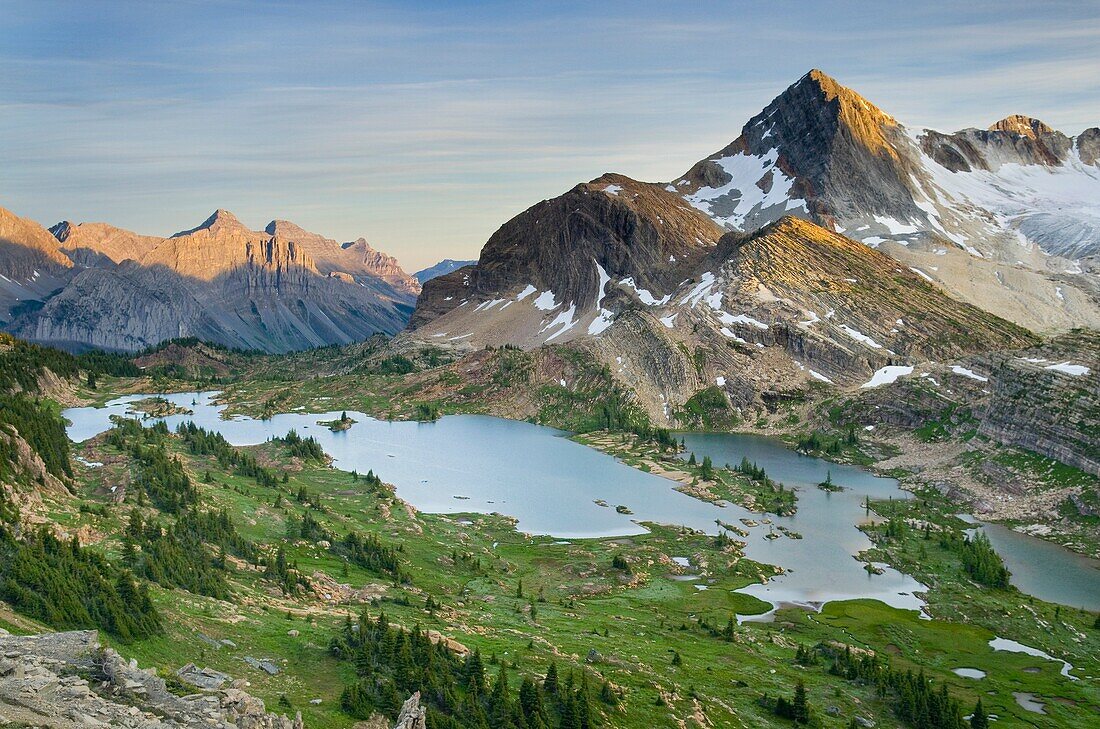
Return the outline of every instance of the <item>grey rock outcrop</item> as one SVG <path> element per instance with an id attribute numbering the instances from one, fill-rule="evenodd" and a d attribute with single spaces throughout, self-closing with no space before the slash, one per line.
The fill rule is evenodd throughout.
<path id="1" fill-rule="evenodd" d="M 420 705 L 420 693 L 419 691 L 412 694 L 403 704 L 399 713 L 394 729 L 426 729 L 427 725 L 426 714 L 426 708 Z"/>
<path id="2" fill-rule="evenodd" d="M 9 720 L 19 724 L 70 729 L 106 726 L 157 728 L 195 727 L 229 729 L 304 729 L 300 714 L 292 718 L 267 712 L 262 701 L 241 690 L 233 688 L 181 697 L 169 692 L 164 680 L 151 671 L 139 669 L 134 661 L 127 661 L 112 649 L 100 647 L 96 630 L 27 636 L 0 635 L 0 712 Z"/>
<path id="3" fill-rule="evenodd" d="M 176 672 L 177 677 L 182 681 L 204 690 L 218 690 L 226 683 L 233 679 L 230 675 L 207 667 L 201 669 L 193 663 L 188 663 Z"/>

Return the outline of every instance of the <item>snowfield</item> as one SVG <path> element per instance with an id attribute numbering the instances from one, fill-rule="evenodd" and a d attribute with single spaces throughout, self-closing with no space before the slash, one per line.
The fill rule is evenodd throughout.
<path id="1" fill-rule="evenodd" d="M 548 311 L 556 308 L 556 295 L 551 291 L 547 291 L 540 294 L 534 301 L 534 305 L 539 309 L 544 311 Z"/>
<path id="2" fill-rule="evenodd" d="M 667 295 L 661 299 L 657 299 L 648 291 L 637 286 L 632 277 L 620 280 L 619 285 L 629 288 L 635 291 L 642 303 L 651 306 L 661 306 L 668 303 L 672 295 Z"/>
<path id="3" fill-rule="evenodd" d="M 1074 364 L 1067 361 L 1060 363 L 1046 366 L 1045 369 L 1055 371 L 1074 376 L 1081 376 L 1089 374 L 1091 370 L 1088 366 Z"/>
<path id="4" fill-rule="evenodd" d="M 964 376 L 982 382 L 988 382 L 988 378 L 980 375 L 969 369 L 956 365 L 952 365 L 950 369 L 956 374 Z"/>
<path id="5" fill-rule="evenodd" d="M 844 323 L 837 326 L 840 329 L 851 338 L 875 349 L 882 349 L 882 345 L 877 342 L 870 337 Z"/>
<path id="6" fill-rule="evenodd" d="M 701 187 L 693 194 L 683 196 L 689 203 L 725 227 L 743 231 L 749 215 L 774 206 L 783 206 L 784 212 L 807 209 L 805 200 L 790 196 L 794 181 L 777 166 L 779 152 L 774 148 L 761 157 L 742 153 L 713 160 L 729 177 L 729 181 L 718 188 Z"/>
<path id="7" fill-rule="evenodd" d="M 872 388 L 893 383 L 901 377 L 912 374 L 914 366 L 887 366 L 877 370 L 869 381 L 860 386 L 863 388 Z"/>

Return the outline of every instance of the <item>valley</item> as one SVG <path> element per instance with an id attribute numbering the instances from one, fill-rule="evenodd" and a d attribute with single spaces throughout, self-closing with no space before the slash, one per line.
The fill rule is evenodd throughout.
<path id="1" fill-rule="evenodd" d="M 921 668 L 966 706 L 977 700 L 1005 726 L 1048 721 L 1055 727 L 1096 706 L 1094 613 L 985 585 L 966 574 L 956 545 L 970 525 L 956 518 L 960 503 L 894 469 L 915 499 L 890 490 L 869 493 L 860 488 L 830 494 L 814 487 L 824 472 L 843 485 L 862 471 L 795 456 L 794 467 L 814 469 L 799 481 L 772 459 L 783 450 L 747 451 L 773 477 L 796 493 L 794 520 L 754 507 L 741 522 L 732 506 L 718 511 L 727 528 L 718 529 L 710 502 L 684 494 L 681 501 L 701 513 L 695 522 L 660 525 L 659 500 L 600 491 L 574 496 L 527 476 L 524 490 L 489 488 L 464 474 L 508 469 L 510 461 L 498 448 L 526 453 L 525 474 L 538 463 L 531 445 L 513 445 L 497 427 L 441 449 L 422 433 L 458 425 L 462 418 L 374 425 L 371 416 L 425 417 L 424 378 L 446 375 L 456 363 L 428 365 L 446 354 L 407 356 L 414 373 L 319 376 L 290 386 L 263 374 L 267 365 L 293 382 L 294 367 L 308 360 L 311 371 L 340 370 L 353 360 L 369 371 L 396 356 L 385 343 L 275 357 L 240 354 L 184 342 L 175 351 L 179 362 L 220 362 L 226 370 L 175 379 L 185 370 L 147 366 L 141 377 L 99 376 L 96 390 L 77 386 L 74 396 L 99 407 L 69 411 L 74 490 L 49 492 L 21 506 L 31 522 L 45 520 L 113 559 L 123 559 L 128 512 L 143 511 L 131 455 L 99 433 L 128 405 L 102 407 L 127 391 L 147 429 L 163 414 L 172 425 L 158 440 L 180 459 L 205 511 L 229 513 L 239 534 L 271 556 L 277 545 L 302 586 L 286 591 L 273 584 L 269 569 L 231 558 L 219 597 L 152 582 L 150 596 L 163 617 L 164 636 L 126 642 L 103 636 L 122 652 L 169 673 L 192 661 L 246 680 L 272 711 L 301 711 L 307 726 L 341 726 L 348 720 L 343 690 L 357 679 L 351 665 L 332 656 L 328 646 L 347 616 L 386 614 L 388 621 L 445 635 L 453 649 L 480 651 L 491 678 L 502 664 L 515 677 L 544 674 L 550 665 L 586 676 L 591 685 L 593 720 L 622 726 L 675 725 L 680 721 L 751 727 L 770 720 L 759 696 L 788 694 L 802 680 L 821 724 L 843 726 L 856 716 L 887 726 L 906 726 L 872 689 L 828 673 L 837 645 L 873 651 L 896 667 Z M 601 405 L 585 411 L 560 408 L 566 393 L 547 391 L 525 403 L 533 419 L 549 422 L 570 418 L 583 433 L 575 438 L 618 456 L 613 472 L 645 474 L 655 464 L 734 503 L 757 503 L 774 490 L 725 472 L 724 460 L 703 435 L 683 434 L 697 464 L 667 460 L 676 450 L 637 434 L 643 421 L 600 435 L 610 394 L 596 369 L 584 380 L 574 355 L 558 352 L 559 362 L 536 361 L 531 370 L 551 369 Z M 814 563 L 797 564 L 787 577 L 770 564 L 789 566 L 789 547 L 819 550 L 837 521 L 826 517 L 822 534 L 798 517 L 812 514 L 811 501 L 839 498 L 872 518 L 843 543 L 838 555 L 869 589 L 908 575 L 930 620 L 917 618 L 916 605 L 786 592 L 789 579 L 814 574 Z M 196 454 L 174 427 L 193 420 L 225 433 L 274 477 L 250 476 L 222 456 Z M 329 547 L 351 529 L 371 534 L 396 549 L 401 578 L 347 561 Z M 490 376 L 489 384 L 441 412 L 489 412 L 515 405 L 506 382 Z M 873 440 L 862 434 L 830 457 L 860 463 L 897 455 L 889 440 Z M 561 511 L 564 522 L 516 523 L 517 495 L 534 496 L 552 496 L 547 509 L 536 507 L 527 520 Z M 1010 639 L 1070 662 L 1075 680 L 1062 674 L 1062 664 L 989 647 L 995 636 Z M 790 411 L 751 424 L 762 432 L 806 432 Z M 335 463 L 279 440 L 290 430 L 318 438 Z M 187 392 L 210 378 L 219 379 L 216 407 L 209 393 L 148 398 L 148 392 Z M 549 479 L 568 462 L 604 483 L 588 461 L 548 456 Z M 1036 716 L 1013 698 L 1020 690 L 1038 697 L 1048 714 Z M 345 413 L 357 423 L 338 433 L 321 424 Z M 274 676 L 247 665 L 242 657 L 270 660 L 279 668 Z M 24 633 L 33 626 L 14 614 L 2 627 Z M 977 680 L 953 674 L 954 668 L 979 668 L 988 675 Z M 606 526 L 580 527 L 581 513 L 596 514 Z M 480 446 L 489 460 L 474 469 L 470 451 Z M 704 452 L 724 475 L 701 472 Z M 295 537 L 305 519 L 312 531 L 320 539 Z M 886 574 L 867 574 L 855 553 Z M 653 476 L 670 496 L 677 482 Z M 500 484 L 515 483 L 510 470 L 502 470 Z M 795 658 L 801 647 L 811 647 L 813 657 Z M 384 702 L 370 704 L 387 714 L 395 709 Z"/>
<path id="2" fill-rule="evenodd" d="M 950 133 L 908 125 L 815 68 L 746 121 L 735 140 L 666 183 L 606 173 L 525 208 L 495 229 L 474 261 L 446 258 L 411 275 L 362 236 L 343 243 L 279 217 L 255 230 L 221 207 L 198 226 L 165 237 L 68 219 L 48 228 L 0 207 L 0 722 L 0 726 L 215 726 L 221 729 L 533 729 L 779 727 L 939 729 L 1088 726 L 1100 712 L 1100 340 L 1098 129 L 1070 136 L 1024 114 Z"/>

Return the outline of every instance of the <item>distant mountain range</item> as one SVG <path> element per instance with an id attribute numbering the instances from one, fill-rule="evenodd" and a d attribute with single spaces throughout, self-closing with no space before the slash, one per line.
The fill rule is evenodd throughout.
<path id="1" fill-rule="evenodd" d="M 422 285 L 429 280 L 452 272 L 463 267 L 476 264 L 477 260 L 472 260 L 462 261 L 450 259 L 445 259 L 432 266 L 416 272 L 412 275 Z"/>
<path id="2" fill-rule="evenodd" d="M 60 223 L 47 230 L 0 208 L 0 315 L 5 329 L 25 338 L 78 349 L 92 347 L 134 351 L 173 337 L 192 336 L 232 347 L 278 352 L 360 340 L 379 332 L 391 334 L 403 329 L 421 286 L 389 256 L 373 249 L 363 239 L 341 244 L 282 220 L 272 221 L 263 232 L 250 230 L 228 211 L 218 210 L 199 226 L 166 238 L 141 235 L 102 223 Z"/>

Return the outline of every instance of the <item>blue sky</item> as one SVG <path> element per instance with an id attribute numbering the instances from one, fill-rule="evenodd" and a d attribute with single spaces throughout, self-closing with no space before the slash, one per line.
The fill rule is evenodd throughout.
<path id="1" fill-rule="evenodd" d="M 736 137 L 743 123 L 810 68 L 819 67 L 907 123 L 946 129 L 986 125 L 1010 113 L 1029 113 L 1070 134 L 1100 123 L 1100 2 L 977 2 L 951 8 L 940 2 L 554 2 L 528 3 L 179 0 L 172 2 L 0 0 L 0 205 L 42 222 L 101 220 L 145 233 L 164 235 L 196 225 L 214 209 L 223 206 L 257 229 L 276 216 L 343 241 L 363 236 L 413 270 L 445 257 L 473 257 L 499 224 L 534 203 L 611 170 L 648 180 L 669 180 Z"/>

